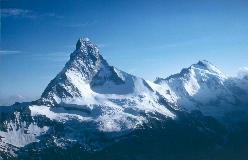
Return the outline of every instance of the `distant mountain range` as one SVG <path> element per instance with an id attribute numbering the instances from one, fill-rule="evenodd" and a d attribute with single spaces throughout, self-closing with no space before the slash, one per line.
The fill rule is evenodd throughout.
<path id="1" fill-rule="evenodd" d="M 225 125 L 232 124 L 238 121 L 245 121 L 248 117 L 247 113 L 248 101 L 248 75 L 242 75 L 242 77 L 228 77 L 215 66 L 206 60 L 203 60 L 184 69 L 179 73 L 170 76 L 166 78 L 157 78 L 154 82 L 148 81 L 120 70 L 111 65 L 103 58 L 99 52 L 99 48 L 87 38 L 81 38 L 77 41 L 75 51 L 70 55 L 70 59 L 62 70 L 48 85 L 38 100 L 26 103 L 17 103 L 12 106 L 4 106 L 0 107 L 0 158 L 9 158 L 21 155 L 25 150 L 32 149 L 36 150 L 38 155 L 40 150 L 57 147 L 58 148 L 66 148 L 70 146 L 78 145 L 87 151 L 94 151 L 101 150 L 107 146 L 116 143 L 111 140 L 117 140 L 143 127 L 155 127 L 150 123 L 154 121 L 163 122 L 166 126 L 166 121 L 177 121 L 181 114 L 191 114 L 198 111 L 204 117 L 210 117 Z"/>

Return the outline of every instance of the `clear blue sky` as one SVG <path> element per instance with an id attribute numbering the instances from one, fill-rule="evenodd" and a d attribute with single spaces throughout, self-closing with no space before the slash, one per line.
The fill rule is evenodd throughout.
<path id="1" fill-rule="evenodd" d="M 61 70 L 74 48 L 75 43 L 80 36 L 86 36 L 101 47 L 101 53 L 110 64 L 115 66 L 130 73 L 152 80 L 159 76 L 164 77 L 180 71 L 184 67 L 196 62 L 201 59 L 206 59 L 220 67 L 225 73 L 233 75 L 241 67 L 248 65 L 248 0 L 242 0 L 137 0 L 42 0 L 1 0 L 1 32 L 0 55 L 0 99 L 7 96 L 20 95 L 27 97 L 39 97 L 42 92 L 51 79 Z"/>

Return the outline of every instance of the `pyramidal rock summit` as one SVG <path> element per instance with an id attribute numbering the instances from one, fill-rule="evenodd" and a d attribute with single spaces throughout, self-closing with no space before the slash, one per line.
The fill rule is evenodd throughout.
<path id="1" fill-rule="evenodd" d="M 128 133 L 145 125 L 149 125 L 151 119 L 161 120 L 168 119 L 176 121 L 179 113 L 189 113 L 197 111 L 206 116 L 212 117 L 224 122 L 224 118 L 234 112 L 241 112 L 247 115 L 248 93 L 248 81 L 247 76 L 237 77 L 230 77 L 221 72 L 216 66 L 205 60 L 199 62 L 181 70 L 181 72 L 167 77 L 158 78 L 153 82 L 144 79 L 127 73 L 112 66 L 103 58 L 97 45 L 91 42 L 89 38 L 80 38 L 76 44 L 75 51 L 71 53 L 69 61 L 65 65 L 63 69 L 51 80 L 38 100 L 29 103 L 16 104 L 12 106 L 0 108 L 0 112 L 5 118 L 0 119 L 4 126 L 0 127 L 0 151 L 10 153 L 15 155 L 17 151 L 34 143 L 41 143 L 63 147 L 76 143 L 81 145 L 85 148 L 101 148 L 106 145 L 99 142 L 98 136 L 102 137 L 103 133 L 112 138 Z"/>
<path id="2" fill-rule="evenodd" d="M 77 109 L 88 116 L 77 115 L 76 118 L 80 118 L 82 120 L 93 121 L 97 123 L 100 130 L 107 131 L 117 131 L 134 128 L 142 123 L 146 120 L 143 115 L 159 113 L 169 117 L 176 117 L 173 113 L 167 109 L 161 101 L 162 97 L 159 93 L 152 89 L 150 85 L 143 79 L 129 74 L 109 65 L 105 59 L 100 55 L 98 47 L 87 38 L 80 38 L 76 45 L 76 50 L 70 55 L 70 59 L 60 73 L 50 82 L 40 98 L 37 102 L 39 105 L 30 106 L 30 109 L 33 114 L 43 114 L 51 118 L 54 118 L 54 112 L 51 117 L 49 116 L 52 109 L 61 107 L 72 110 Z M 58 114 L 55 115 L 61 118 L 66 118 Z M 68 115 L 71 119 L 74 116 L 70 114 Z M 49 110 L 49 113 L 44 111 L 45 109 Z"/>

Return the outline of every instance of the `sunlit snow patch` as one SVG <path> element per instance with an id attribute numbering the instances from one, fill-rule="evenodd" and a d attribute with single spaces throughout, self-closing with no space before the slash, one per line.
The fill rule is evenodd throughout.
<path id="1" fill-rule="evenodd" d="M 25 122 L 20 122 L 19 119 L 19 114 L 17 111 L 15 114 L 16 118 L 15 120 L 7 121 L 4 122 L 5 127 L 6 125 L 6 130 L 4 131 L 0 131 L 0 149 L 1 151 L 1 147 L 9 145 L 12 145 L 18 148 L 23 147 L 31 143 L 35 142 L 39 142 L 39 140 L 37 137 L 47 132 L 49 128 L 49 127 L 46 126 L 42 127 L 37 126 L 37 124 L 33 123 L 28 124 Z"/>

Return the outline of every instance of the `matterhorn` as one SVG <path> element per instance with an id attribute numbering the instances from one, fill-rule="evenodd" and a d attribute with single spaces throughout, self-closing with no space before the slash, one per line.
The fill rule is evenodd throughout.
<path id="1" fill-rule="evenodd" d="M 72 153 L 77 153 L 81 157 L 89 154 L 100 155 L 108 155 L 109 150 L 115 150 L 116 154 L 123 151 L 126 146 L 137 148 L 136 143 L 132 146 L 126 145 L 141 140 L 150 144 L 154 135 L 161 139 L 160 145 L 166 145 L 169 152 L 170 140 L 187 141 L 187 135 L 196 134 L 203 136 L 200 140 L 194 137 L 197 142 L 205 138 L 213 140 L 208 144 L 225 147 L 230 131 L 241 122 L 246 122 L 248 117 L 247 112 L 248 100 L 248 76 L 236 77 L 228 76 L 214 65 L 206 60 L 202 60 L 188 67 L 181 70 L 181 72 L 168 77 L 158 78 L 153 82 L 125 72 L 111 65 L 103 58 L 97 45 L 91 42 L 89 38 L 80 38 L 77 42 L 74 51 L 70 54 L 70 58 L 63 68 L 47 86 L 39 99 L 31 102 L 16 103 L 11 106 L 0 106 L 0 158 L 9 159 L 19 157 L 25 160 L 30 153 L 38 158 L 48 159 L 46 155 L 71 158 Z M 215 140 L 217 136 L 226 138 Z M 178 145 L 172 146 L 177 150 Z M 143 145 L 146 149 L 150 145 Z"/>

